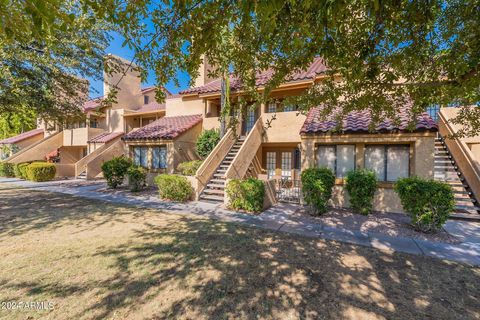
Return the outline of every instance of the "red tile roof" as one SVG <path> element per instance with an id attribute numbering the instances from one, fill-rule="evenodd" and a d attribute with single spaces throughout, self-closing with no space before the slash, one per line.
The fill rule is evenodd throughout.
<path id="1" fill-rule="evenodd" d="M 106 143 L 124 134 L 124 132 L 106 132 L 99 135 L 98 135 L 87 141 L 89 143 Z"/>
<path id="2" fill-rule="evenodd" d="M 327 68 L 323 60 L 318 56 L 306 70 L 296 71 L 286 77 L 285 82 L 286 83 L 308 80 L 313 80 L 316 76 L 326 72 Z M 201 94 L 219 92 L 221 83 L 220 79 L 217 79 L 203 86 L 191 88 L 181 91 L 180 94 Z M 263 72 L 258 73 L 256 77 L 256 86 L 260 87 L 266 85 L 269 80 L 271 79 L 274 74 L 274 69 L 270 69 Z M 240 80 L 237 76 L 230 75 L 230 82 L 231 90 L 233 91 L 241 89 L 242 85 Z"/>
<path id="3" fill-rule="evenodd" d="M 300 132 L 302 134 L 317 134 L 335 132 L 339 130 L 343 133 L 369 133 L 374 132 L 378 133 L 387 132 L 408 132 L 411 119 L 410 106 L 403 106 L 398 113 L 396 119 L 385 119 L 377 124 L 375 128 L 371 131 L 372 118 L 370 110 L 358 111 L 354 111 L 347 114 L 344 118 L 341 127 L 337 128 L 336 116 L 338 112 L 329 115 L 323 120 L 319 119 L 322 107 L 316 107 L 310 110 Z M 414 132 L 415 131 L 437 131 L 438 127 L 435 121 L 425 112 L 417 116 Z"/>
<path id="4" fill-rule="evenodd" d="M 0 144 L 14 144 L 27 139 L 41 134 L 43 135 L 44 131 L 43 129 L 35 129 L 28 131 L 12 137 L 1 140 L 0 139 Z"/>
<path id="5" fill-rule="evenodd" d="M 87 101 L 85 102 L 82 108 L 84 112 L 88 112 L 97 109 L 100 105 L 104 97 L 99 97 Z"/>
<path id="6" fill-rule="evenodd" d="M 125 135 L 122 139 L 127 140 L 170 140 L 175 138 L 201 122 L 202 120 L 202 115 L 188 115 L 184 116 L 164 117 Z"/>

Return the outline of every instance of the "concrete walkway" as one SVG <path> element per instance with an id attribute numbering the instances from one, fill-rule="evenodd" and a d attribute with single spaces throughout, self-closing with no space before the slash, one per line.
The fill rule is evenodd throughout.
<path id="1" fill-rule="evenodd" d="M 132 196 L 127 193 L 106 193 L 98 191 L 106 187 L 104 182 L 95 182 L 87 183 L 82 180 L 57 181 L 37 183 L 10 178 L 0 178 L 0 189 L 21 188 L 31 188 L 39 190 L 62 193 L 87 198 L 147 208 L 152 208 L 183 215 L 193 215 L 230 222 L 234 222 L 276 231 L 299 234 L 305 236 L 334 240 L 352 244 L 371 247 L 382 250 L 402 252 L 413 254 L 424 255 L 444 259 L 457 261 L 473 265 L 480 265 L 480 223 L 460 221 L 448 221 L 444 228 L 449 233 L 462 240 L 461 244 L 452 244 L 416 239 L 409 237 L 394 237 L 378 233 L 367 233 L 328 226 L 299 218 L 292 219 L 293 213 L 298 207 L 292 205 L 282 204 L 273 207 L 258 216 L 240 213 L 224 209 L 221 205 L 203 202 L 176 203 L 162 201 L 155 196 Z"/>

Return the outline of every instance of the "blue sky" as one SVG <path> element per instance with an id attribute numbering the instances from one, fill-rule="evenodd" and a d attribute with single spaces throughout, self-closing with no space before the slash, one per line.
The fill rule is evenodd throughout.
<path id="1" fill-rule="evenodd" d="M 119 34 L 115 33 L 111 33 L 112 39 L 110 44 L 106 51 L 131 61 L 134 55 L 133 51 L 126 47 L 122 47 L 123 39 Z M 173 82 L 168 83 L 166 87 L 170 92 L 175 93 L 179 91 L 188 87 L 188 83 L 190 79 L 187 73 L 178 71 L 177 77 L 180 83 L 180 87 L 176 87 Z M 103 95 L 103 84 L 101 80 L 89 79 L 90 83 L 90 98 L 101 96 Z M 154 73 L 149 69 L 149 74 L 147 82 L 143 83 L 143 87 L 155 84 L 155 78 Z M 100 76 L 103 70 L 99 70 L 99 74 Z"/>

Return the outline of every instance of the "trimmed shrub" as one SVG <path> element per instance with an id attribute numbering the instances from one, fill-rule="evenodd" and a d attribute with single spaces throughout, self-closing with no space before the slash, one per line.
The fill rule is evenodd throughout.
<path id="1" fill-rule="evenodd" d="M 33 162 L 25 167 L 26 169 L 26 175 L 27 179 L 33 181 L 38 182 L 49 181 L 55 179 L 56 169 L 55 164 L 43 162 Z"/>
<path id="2" fill-rule="evenodd" d="M 206 158 L 219 142 L 220 140 L 220 134 L 219 130 L 213 129 L 209 129 L 211 130 L 205 130 L 201 133 L 197 139 L 196 146 L 197 152 L 202 158 Z"/>
<path id="3" fill-rule="evenodd" d="M 14 177 L 15 175 L 14 170 L 14 166 L 12 163 L 4 162 L 0 162 L 0 176 L 7 177 Z"/>
<path id="4" fill-rule="evenodd" d="M 14 173 L 15 177 L 22 179 L 27 179 L 26 171 L 26 167 L 31 163 L 29 162 L 25 162 L 23 163 L 19 163 L 14 166 Z"/>
<path id="5" fill-rule="evenodd" d="M 350 197 L 350 202 L 352 209 L 356 212 L 364 215 L 368 215 L 373 209 L 373 205 L 374 195 L 377 188 L 377 178 L 374 172 L 366 169 L 359 169 L 347 173 L 345 187 Z"/>
<path id="6" fill-rule="evenodd" d="M 332 191 L 335 184 L 335 177 L 332 171 L 327 168 L 310 168 L 303 171 L 301 175 L 302 189 L 303 197 L 305 202 L 313 214 L 317 215 L 325 213 L 327 210 L 327 204 L 332 195 Z"/>
<path id="7" fill-rule="evenodd" d="M 136 166 L 130 166 L 127 171 L 129 187 L 132 192 L 136 192 L 140 191 L 145 187 L 146 183 L 146 171 L 142 167 Z"/>
<path id="8" fill-rule="evenodd" d="M 122 184 L 129 168 L 132 166 L 132 162 L 130 159 L 123 156 L 115 157 L 112 159 L 103 163 L 101 167 L 104 176 L 107 182 L 108 186 L 115 189 L 118 186 Z"/>
<path id="9" fill-rule="evenodd" d="M 250 212 L 261 212 L 263 208 L 263 205 L 265 193 L 265 187 L 263 181 L 254 178 L 250 178 L 246 180 L 240 180 L 234 179 L 229 182 L 226 188 L 226 193 L 229 198 L 229 206 L 236 210 L 244 210 Z"/>
<path id="10" fill-rule="evenodd" d="M 158 186 L 160 199 L 163 199 L 184 202 L 191 199 L 194 190 L 193 189 L 191 184 L 186 177 L 180 175 L 170 174 L 162 174 L 155 177 L 154 182 Z"/>
<path id="11" fill-rule="evenodd" d="M 418 177 L 401 178 L 395 185 L 395 192 L 399 195 L 403 208 L 410 216 L 412 225 L 418 230 L 427 233 L 436 231 L 442 227 L 454 209 L 455 205 L 453 190 L 448 184 L 432 180 L 429 180 Z"/>
<path id="12" fill-rule="evenodd" d="M 177 167 L 177 171 L 178 171 L 183 175 L 190 176 L 194 176 L 199 168 L 203 162 L 202 160 L 195 160 L 191 161 L 185 162 L 180 163 Z"/>

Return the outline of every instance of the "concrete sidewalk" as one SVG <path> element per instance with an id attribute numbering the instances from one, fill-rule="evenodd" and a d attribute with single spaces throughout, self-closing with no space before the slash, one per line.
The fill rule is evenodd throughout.
<path id="1" fill-rule="evenodd" d="M 473 265 L 480 265 L 480 223 L 460 221 L 448 221 L 445 227 L 446 231 L 460 239 L 463 243 L 453 244 L 416 239 L 409 237 L 394 237 L 378 233 L 367 233 L 328 226 L 301 219 L 292 219 L 292 215 L 296 207 L 288 204 L 280 204 L 256 216 L 224 209 L 221 205 L 203 202 L 176 203 L 162 201 L 155 196 L 133 196 L 126 194 L 112 194 L 98 191 L 106 187 L 104 182 L 87 182 L 80 180 L 57 181 L 37 183 L 15 179 L 0 178 L 0 189 L 21 188 L 31 188 L 39 190 L 68 194 L 81 197 L 146 208 L 152 208 L 183 215 L 194 215 L 212 219 L 243 224 L 281 232 L 293 233 L 309 237 L 315 237 L 339 241 L 352 244 L 366 246 L 382 250 L 402 252 L 413 254 L 424 255 L 444 259 L 457 261 Z"/>

